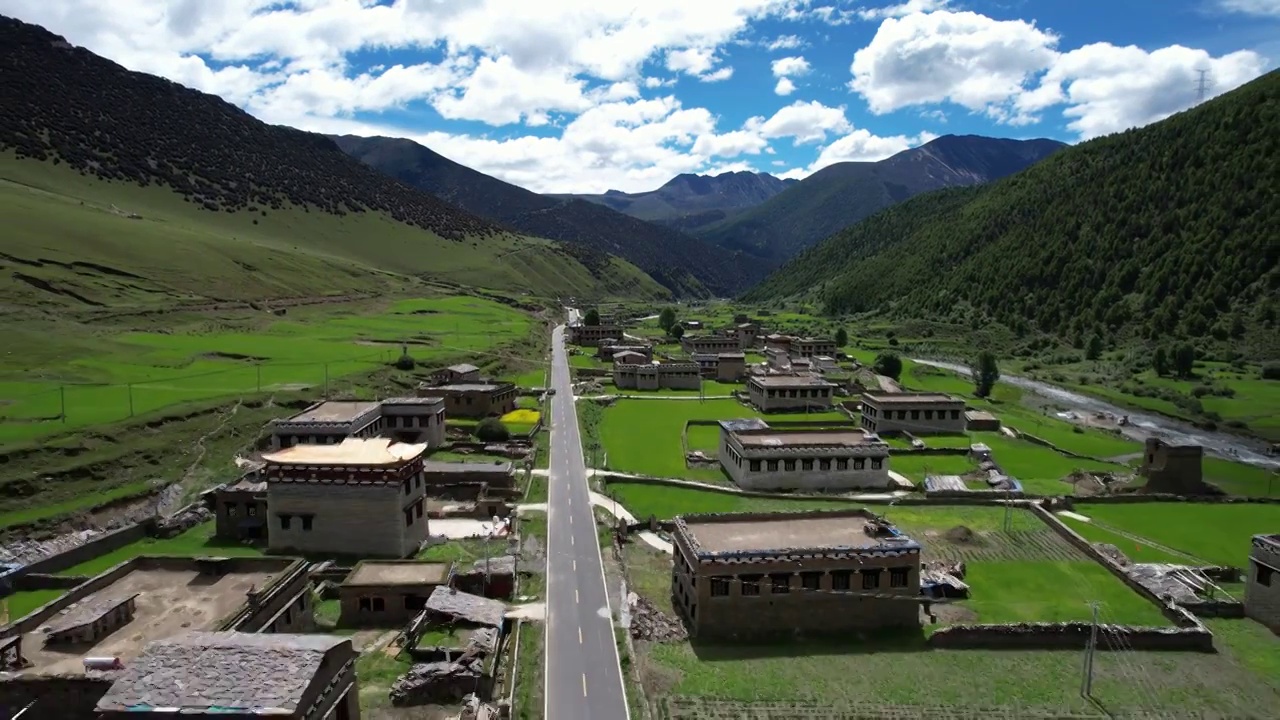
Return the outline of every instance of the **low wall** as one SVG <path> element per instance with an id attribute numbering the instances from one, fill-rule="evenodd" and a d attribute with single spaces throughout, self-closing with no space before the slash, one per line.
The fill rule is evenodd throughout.
<path id="1" fill-rule="evenodd" d="M 1246 504 L 1250 503 L 1263 504 L 1280 504 L 1280 498 L 1230 496 L 1226 495 L 1201 495 L 1189 496 L 1164 493 L 1127 493 L 1116 495 L 1094 496 L 1063 496 L 1062 500 L 1068 503 L 1079 502 L 1093 504 L 1112 504 L 1158 502 L 1212 503 L 1231 504 L 1237 503 Z"/>
<path id="2" fill-rule="evenodd" d="M 89 580 L 92 576 L 66 576 L 37 573 L 28 573 L 18 578 L 14 585 L 17 591 L 50 590 L 61 590 L 73 588 Z"/>
<path id="3" fill-rule="evenodd" d="M 1024 439 L 1034 444 L 1049 448 L 1065 456 L 1098 462 L 1106 463 L 1111 462 L 1103 458 L 1082 454 L 1067 450 L 1056 445 L 1051 442 L 1021 430 L 1015 427 L 1009 427 L 1015 432 L 1019 439 Z"/>
<path id="4" fill-rule="evenodd" d="M 51 556 L 25 566 L 24 570 L 29 573 L 56 573 L 94 559 L 144 538 L 148 536 L 156 522 L 153 517 L 135 524 L 105 533 L 82 545 Z"/>
<path id="5" fill-rule="evenodd" d="M 888 499 L 861 499 L 838 495 L 823 495 L 744 490 L 729 485 L 714 485 L 677 479 L 648 476 L 624 476 L 608 474 L 597 475 L 606 486 L 612 483 L 625 483 L 666 486 L 747 497 L 790 500 L 843 502 L 860 502 L 869 505 L 932 505 L 1003 506 L 1003 492 L 997 497 L 968 497 L 946 498 L 919 496 L 907 496 Z M 1013 504 L 1026 507 L 1031 501 L 1014 499 Z"/>
<path id="6" fill-rule="evenodd" d="M 24 634 L 33 631 L 42 625 L 49 618 L 63 609 L 90 594 L 108 586 L 131 571 L 137 559 L 132 559 L 119 564 L 99 575 L 78 585 L 62 596 L 51 601 L 33 611 L 24 617 L 16 620 L 0 628 L 0 637 L 9 637 L 15 634 Z"/>
<path id="7" fill-rule="evenodd" d="M 24 675 L 0 681 L 0 717 L 10 718 L 34 701 L 35 705 L 22 717 L 34 720 L 83 720 L 97 717 L 94 708 L 110 687 L 114 678 L 91 678 L 81 675 L 65 675 L 31 676 Z"/>
<path id="8" fill-rule="evenodd" d="M 1025 623 L 1002 625 L 952 625 L 935 631 L 927 640 L 928 645 L 939 648 L 964 649 L 1055 650 L 1087 648 L 1094 627 L 1088 622 L 1068 622 L 1064 623 Z M 1215 652 L 1212 633 L 1202 626 L 1166 628 L 1105 625 L 1100 625 L 1096 647 L 1100 650 L 1131 650 Z"/>

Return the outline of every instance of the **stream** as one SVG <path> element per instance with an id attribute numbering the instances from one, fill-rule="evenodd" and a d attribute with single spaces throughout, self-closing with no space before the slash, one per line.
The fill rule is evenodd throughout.
<path id="1" fill-rule="evenodd" d="M 1225 459 L 1234 460 L 1261 467 L 1275 469 L 1280 468 L 1280 458 L 1266 455 L 1261 441 L 1253 441 L 1223 432 L 1200 429 L 1185 421 L 1141 411 L 1124 408 L 1099 399 L 1036 380 L 1001 373 L 1000 381 L 1032 392 L 1046 399 L 1065 405 L 1080 413 L 1109 413 L 1118 417 L 1128 415 L 1129 424 L 1118 429 L 1124 436 L 1141 442 L 1153 437 L 1175 444 L 1194 444 L 1202 446 L 1206 452 Z M 912 358 L 913 362 L 955 372 L 965 376 L 972 374 L 968 367 L 950 362 Z"/>

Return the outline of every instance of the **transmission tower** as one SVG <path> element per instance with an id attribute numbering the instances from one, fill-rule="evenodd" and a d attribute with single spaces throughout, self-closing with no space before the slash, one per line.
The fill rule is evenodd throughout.
<path id="1" fill-rule="evenodd" d="M 1209 69 L 1197 69 L 1198 77 L 1196 84 L 1197 99 L 1197 103 L 1201 103 L 1206 99 L 1208 90 L 1212 87 L 1212 82 L 1208 77 Z"/>

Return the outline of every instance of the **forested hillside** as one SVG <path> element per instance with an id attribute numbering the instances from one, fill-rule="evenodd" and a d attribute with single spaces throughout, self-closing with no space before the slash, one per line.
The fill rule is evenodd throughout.
<path id="1" fill-rule="evenodd" d="M 1233 92 L 1151 126 L 1098 139 L 1061 151 L 1021 173 L 989 185 L 927 193 L 869 218 L 796 257 L 748 295 L 753 301 L 808 294 L 820 298 L 829 312 L 892 311 L 898 314 L 948 316 L 965 304 L 1022 332 L 1037 328 L 1064 337 L 1214 337 L 1224 342 L 1249 337 L 1256 353 L 1275 354 L 1276 330 L 1280 237 L 1280 72 L 1273 72 Z"/>

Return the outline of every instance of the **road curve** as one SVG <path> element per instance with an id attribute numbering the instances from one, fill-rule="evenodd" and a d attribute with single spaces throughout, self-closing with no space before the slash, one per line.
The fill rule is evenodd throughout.
<path id="1" fill-rule="evenodd" d="M 629 715 L 590 497 L 564 339 L 563 325 L 553 330 L 551 375 L 552 413 L 550 465 L 548 481 L 548 512 L 547 609 L 545 673 L 545 720 L 629 720 Z"/>

